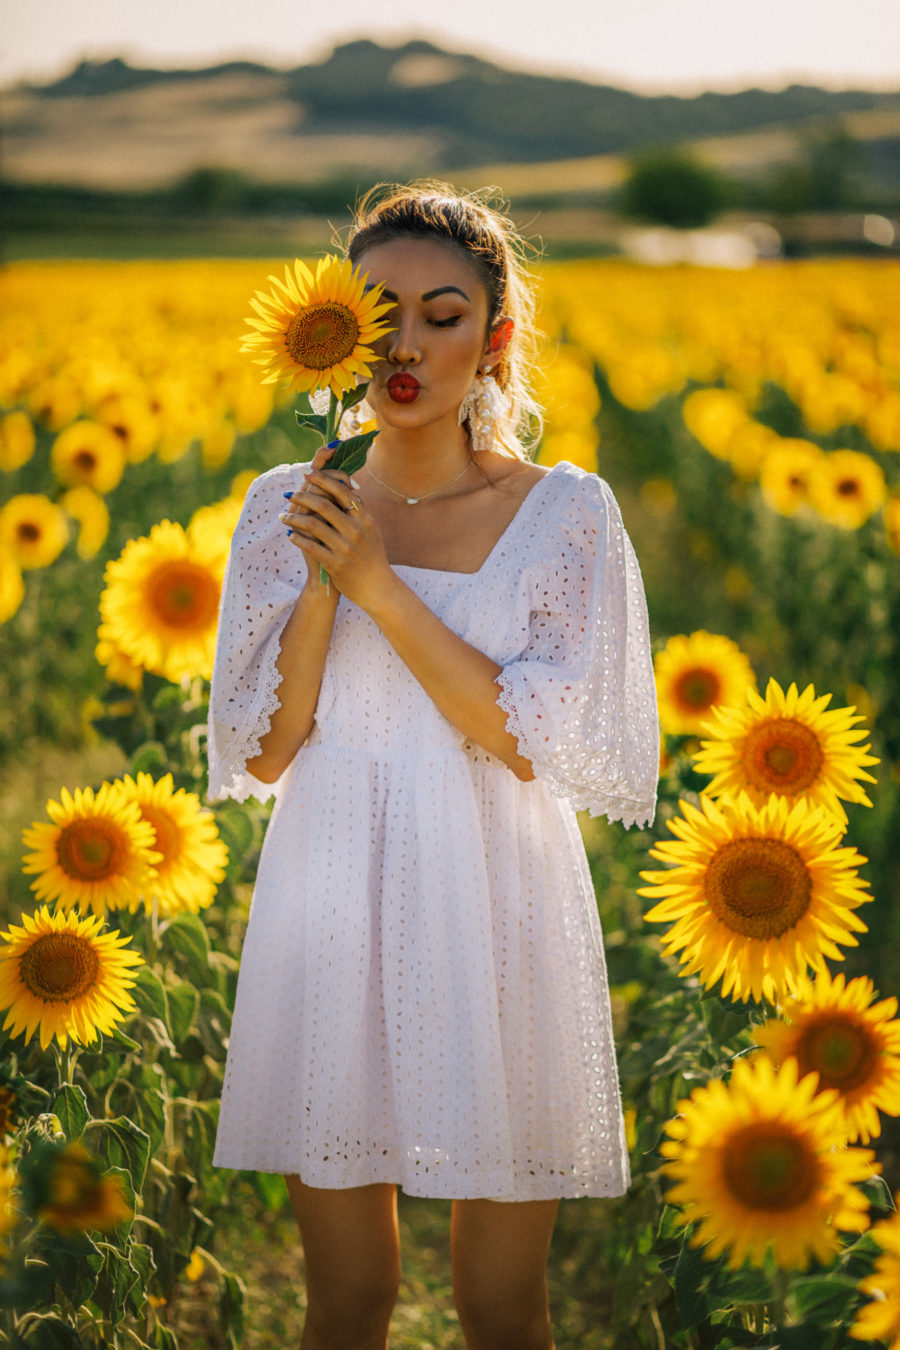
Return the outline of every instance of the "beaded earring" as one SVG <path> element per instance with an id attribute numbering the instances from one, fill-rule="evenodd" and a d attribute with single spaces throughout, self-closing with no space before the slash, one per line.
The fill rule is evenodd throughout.
<path id="1" fill-rule="evenodd" d="M 341 421 L 341 431 L 343 436 L 348 438 L 362 434 L 364 424 L 374 420 L 374 412 L 364 398 L 345 413 Z"/>
<path id="2" fill-rule="evenodd" d="M 490 375 L 478 373 L 460 406 L 458 419 L 460 426 L 468 420 L 470 437 L 473 451 L 477 453 L 490 449 L 494 443 L 497 421 L 508 413 L 510 402 L 509 398 Z"/>

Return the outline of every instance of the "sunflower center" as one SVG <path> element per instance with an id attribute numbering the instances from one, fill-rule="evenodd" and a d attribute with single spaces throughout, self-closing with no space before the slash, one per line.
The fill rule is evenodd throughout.
<path id="1" fill-rule="evenodd" d="M 839 481 L 836 486 L 837 494 L 845 497 L 860 496 L 860 484 L 858 480 L 851 478 L 847 478 Z"/>
<path id="2" fill-rule="evenodd" d="M 98 817 L 90 817 L 73 821 L 62 829 L 56 843 L 57 859 L 62 870 L 72 879 L 89 882 L 106 879 L 118 872 L 123 846 L 122 836 L 111 823 Z"/>
<path id="3" fill-rule="evenodd" d="M 753 727 L 746 736 L 742 756 L 743 767 L 751 784 L 767 794 L 773 791 L 794 794 L 803 792 L 818 779 L 824 763 L 824 759 L 818 738 L 810 728 L 790 718 L 773 718 Z"/>
<path id="4" fill-rule="evenodd" d="M 674 696 L 677 703 L 683 708 L 693 713 L 707 709 L 717 702 L 720 694 L 721 684 L 719 678 L 714 671 L 699 666 L 684 671 L 674 683 Z"/>
<path id="5" fill-rule="evenodd" d="M 20 979 L 34 996 L 46 1002 L 70 1002 L 82 996 L 95 987 L 100 971 L 100 962 L 94 946 L 82 936 L 71 932 L 55 932 L 44 934 L 37 938 L 20 958 Z"/>
<path id="6" fill-rule="evenodd" d="M 839 1014 L 825 1015 L 815 1018 L 804 1030 L 798 1041 L 796 1052 L 803 1074 L 815 1069 L 820 1073 L 820 1088 L 835 1088 L 845 1094 L 861 1086 L 871 1077 L 878 1057 L 878 1048 L 863 1026 Z"/>
<path id="7" fill-rule="evenodd" d="M 28 521 L 22 521 L 17 528 L 17 534 L 19 538 L 23 543 L 28 544 L 36 542 L 40 537 L 40 529 L 34 522 Z"/>
<path id="8" fill-rule="evenodd" d="M 169 627 L 180 629 L 202 629 L 214 623 L 217 616 L 220 586 L 211 572 L 201 565 L 186 559 L 177 559 L 164 562 L 153 571 L 147 582 L 147 598 L 156 618 Z"/>
<path id="9" fill-rule="evenodd" d="M 819 1180 L 819 1163 L 811 1147 L 785 1125 L 770 1120 L 753 1123 L 735 1131 L 726 1144 L 723 1155 L 723 1180 L 734 1199 L 748 1210 L 787 1211 L 803 1205 L 814 1192 Z"/>
<path id="10" fill-rule="evenodd" d="M 163 855 L 162 863 L 157 866 L 164 867 L 172 863 L 176 858 L 180 850 L 180 835 L 170 815 L 147 804 L 141 803 L 140 810 L 145 820 L 149 822 L 155 831 L 156 837 L 153 847 Z"/>
<path id="11" fill-rule="evenodd" d="M 351 355 L 359 337 L 359 326 L 353 312 L 341 303 L 328 301 L 305 308 L 293 317 L 285 331 L 285 345 L 294 363 L 311 369 L 323 370 L 338 364 Z"/>
<path id="12" fill-rule="evenodd" d="M 88 474 L 92 473 L 97 467 L 97 462 L 96 455 L 91 451 L 87 449 L 81 449 L 73 458 L 73 463 L 80 472 Z"/>
<path id="13" fill-rule="evenodd" d="M 746 937 L 761 939 L 779 936 L 798 922 L 810 905 L 812 881 L 807 867 L 795 849 L 781 840 L 755 837 L 728 841 L 720 847 L 710 860 L 705 873 L 705 893 L 708 904 L 717 917 L 732 930 Z"/>

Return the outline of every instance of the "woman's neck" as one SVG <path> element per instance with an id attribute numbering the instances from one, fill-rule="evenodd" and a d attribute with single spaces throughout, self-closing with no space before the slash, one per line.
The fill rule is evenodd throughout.
<path id="1" fill-rule="evenodd" d="M 440 426 L 407 430 L 388 427 L 381 430 L 369 454 L 374 475 L 398 492 L 412 496 L 422 496 L 441 487 L 461 471 L 472 458 L 468 436 L 462 426 L 448 427 Z"/>

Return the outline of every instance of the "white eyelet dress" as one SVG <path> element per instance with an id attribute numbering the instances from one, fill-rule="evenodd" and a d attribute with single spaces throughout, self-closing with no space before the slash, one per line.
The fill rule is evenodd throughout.
<path id="1" fill-rule="evenodd" d="M 598 913 L 575 811 L 584 808 L 630 825 L 650 823 L 655 810 L 658 729 L 645 597 L 637 563 L 612 492 L 602 479 L 562 462 L 536 483 L 479 571 L 465 574 L 397 565 L 397 574 L 449 628 L 501 665 L 497 698 L 537 777 L 522 783 L 502 762 L 468 740 L 442 715 L 365 612 L 341 597 L 311 736 L 273 789 L 246 772 L 277 706 L 279 636 L 305 578 L 305 563 L 278 520 L 284 492 L 300 486 L 306 465 L 275 467 L 253 483 L 235 533 L 222 598 L 209 719 L 210 797 L 276 796 L 258 871 L 240 965 L 214 1157 L 215 1166 L 296 1174 L 313 1187 L 343 1188 L 388 1181 L 415 1195 L 513 1201 L 622 1194 L 630 1181 Z"/>

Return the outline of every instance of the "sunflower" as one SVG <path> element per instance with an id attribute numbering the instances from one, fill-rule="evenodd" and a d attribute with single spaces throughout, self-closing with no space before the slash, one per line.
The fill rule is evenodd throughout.
<path id="1" fill-rule="evenodd" d="M 803 796 L 835 813 L 846 825 L 846 815 L 839 798 L 872 806 L 859 781 L 876 782 L 865 768 L 881 762 L 867 753 L 869 745 L 857 745 L 868 734 L 854 725 L 864 719 L 851 707 L 827 710 L 831 694 L 816 697 L 813 684 L 800 693 L 792 683 L 786 694 L 775 680 L 770 678 L 764 700 L 754 689 L 747 689 L 747 708 L 716 707 L 706 727 L 712 738 L 701 741 L 701 748 L 693 757 L 698 772 L 715 776 L 704 792 L 712 797 L 744 790 L 756 806 L 763 806 L 772 792 L 793 800 Z"/>
<path id="2" fill-rule="evenodd" d="M 748 422 L 747 404 L 732 390 L 714 387 L 695 390 L 686 397 L 682 406 L 682 415 L 685 425 L 697 441 L 712 454 L 723 459 L 729 458 L 729 446 L 735 435 Z"/>
<path id="3" fill-rule="evenodd" d="M 112 433 L 125 460 L 130 463 L 142 462 L 150 455 L 160 435 L 159 423 L 150 403 L 149 396 L 133 393 L 114 393 L 107 396 L 96 405 L 95 414 L 98 421 Z"/>
<path id="4" fill-rule="evenodd" d="M 742 700 L 747 689 L 755 685 L 755 677 L 747 658 L 736 643 L 724 636 L 698 630 L 691 634 L 673 636 L 653 660 L 660 719 L 663 731 L 675 735 L 694 734 L 700 731 L 713 706 L 719 704 L 731 705 Z"/>
<path id="5" fill-rule="evenodd" d="M 314 274 L 300 259 L 285 267 L 284 282 L 270 275 L 273 291 L 259 291 L 250 303 L 257 317 L 245 320 L 253 331 L 244 335 L 241 351 L 252 354 L 255 364 L 268 368 L 263 383 L 273 383 L 286 378 L 291 387 L 304 391 L 330 388 L 337 399 L 356 386 L 356 376 L 368 377 L 372 374 L 368 363 L 376 358 L 370 345 L 391 329 L 379 319 L 391 306 L 379 303 L 381 284 L 365 290 L 366 277 L 355 272 L 350 261 L 328 256 L 319 260 Z"/>
<path id="6" fill-rule="evenodd" d="M 694 1090 L 690 1098 L 678 1104 L 679 1115 L 664 1127 L 669 1138 L 659 1148 L 668 1161 L 662 1169 L 675 1183 L 667 1193 L 668 1202 L 680 1207 L 679 1224 L 697 1223 L 690 1245 L 706 1245 L 704 1255 L 712 1261 L 727 1251 L 729 1267 L 737 1269 L 745 1260 L 761 1266 L 769 1248 L 780 1268 L 806 1268 L 813 1258 L 829 1263 L 840 1247 L 839 1231 L 863 1232 L 868 1226 L 868 1199 L 855 1185 L 879 1170 L 870 1149 L 841 1148 L 840 1115 L 832 1094 L 816 1094 L 815 1074 L 798 1079 L 797 1064 L 790 1059 L 778 1070 L 762 1055 L 752 1061 L 737 1059 L 729 1083 L 716 1080 Z"/>
<path id="7" fill-rule="evenodd" d="M 25 589 L 20 566 L 11 550 L 0 545 L 0 623 L 5 622 L 17 612 L 24 598 Z"/>
<path id="8" fill-rule="evenodd" d="M 900 554 L 900 496 L 890 496 L 884 507 L 884 521 L 885 533 L 889 547 L 895 553 Z"/>
<path id="9" fill-rule="evenodd" d="M 852 931 L 867 931 L 854 909 L 871 898 L 855 868 L 866 860 L 850 847 L 840 847 L 842 825 L 831 813 L 801 798 L 792 804 L 774 795 L 758 810 L 743 792 L 737 798 L 701 799 L 702 811 L 682 800 L 683 818 L 676 817 L 667 824 L 678 840 L 659 843 L 650 855 L 673 866 L 669 871 L 640 873 L 651 885 L 638 892 L 660 902 L 644 916 L 650 922 L 675 922 L 661 940 L 669 953 L 679 952 L 684 976 L 699 972 L 701 983 L 709 989 L 722 978 L 722 996 L 771 1000 L 787 986 L 793 991 L 809 966 L 821 970 L 825 957 L 843 959 L 837 944 L 858 945 Z"/>
<path id="10" fill-rule="evenodd" d="M 754 1032 L 757 1042 L 777 1065 L 793 1056 L 798 1062 L 800 1073 L 818 1072 L 820 1090 L 836 1089 L 845 1118 L 845 1134 L 849 1142 L 860 1140 L 864 1145 L 882 1132 L 878 1111 L 900 1116 L 900 1021 L 896 1017 L 898 1003 L 895 997 L 874 1004 L 874 984 L 868 977 L 859 977 L 846 983 L 843 973 L 833 979 L 827 970 L 821 970 L 814 983 L 805 978 L 799 982 L 797 994 L 785 1000 L 779 1008 L 782 1020 L 772 1018 Z"/>
<path id="11" fill-rule="evenodd" d="M 95 658 L 104 668 L 106 678 L 110 683 L 121 685 L 134 691 L 142 687 L 144 669 L 124 653 L 111 638 L 109 626 L 102 623 L 98 629 L 98 641 L 95 650 Z"/>
<path id="12" fill-rule="evenodd" d="M 198 544 L 220 549 L 228 547 L 239 519 L 243 504 L 243 496 L 233 494 L 210 505 L 198 508 L 193 514 L 188 525 L 188 534 Z"/>
<path id="13" fill-rule="evenodd" d="M 36 439 L 33 424 L 27 413 L 21 410 L 17 410 L 8 413 L 0 419 L 0 470 L 14 472 L 28 462 L 34 454 Z"/>
<path id="14" fill-rule="evenodd" d="M 0 1144 L 0 1275 L 2 1275 L 9 1249 L 8 1236 L 17 1224 L 18 1212 L 14 1197 L 17 1179 L 11 1150 L 8 1145 Z"/>
<path id="15" fill-rule="evenodd" d="M 91 788 L 76 789 L 73 797 L 65 788 L 61 789 L 61 802 L 49 801 L 46 808 L 52 823 L 38 822 L 23 830 L 24 844 L 35 851 L 26 855 L 22 866 L 25 874 L 38 874 L 31 886 L 41 901 L 57 901 L 62 909 L 90 909 L 101 916 L 107 909 L 125 907 L 149 883 L 160 855 L 155 851 L 153 827 L 144 820 L 137 805 L 120 784 L 104 783 L 96 794 Z"/>
<path id="16" fill-rule="evenodd" d="M 32 916 L 22 915 L 22 927 L 12 926 L 0 938 L 9 945 L 0 954 L 0 1010 L 9 1009 L 3 1027 L 14 1036 L 23 1031 L 29 1040 L 39 1029 L 41 1050 L 45 1050 L 54 1036 L 63 1050 L 69 1039 L 85 1045 L 96 1040 L 99 1032 L 108 1034 L 137 1007 L 128 990 L 135 982 L 134 968 L 144 963 L 138 952 L 122 950 L 131 939 L 116 932 L 100 934 L 103 919 L 98 915 L 82 916 L 76 913 L 50 912 L 46 905 Z"/>
<path id="17" fill-rule="evenodd" d="M 129 541 L 119 558 L 106 565 L 106 587 L 100 598 L 101 628 L 108 640 L 136 665 L 176 683 L 185 677 L 211 677 L 219 600 L 229 540 L 196 539 L 168 519 L 153 527 L 148 536 Z"/>
<path id="18" fill-rule="evenodd" d="M 58 480 L 67 487 L 86 486 L 101 494 L 111 492 L 120 482 L 125 468 L 125 453 L 121 442 L 111 429 L 98 422 L 82 419 L 65 428 L 54 440 L 50 453 L 51 466 Z"/>
<path id="19" fill-rule="evenodd" d="M 862 1307 L 849 1331 L 850 1337 L 858 1340 L 883 1342 L 891 1350 L 900 1350 L 900 1213 L 895 1212 L 891 1217 L 874 1225 L 870 1234 L 881 1250 L 881 1255 L 876 1259 L 873 1272 L 860 1282 L 859 1289 L 873 1300 Z"/>
<path id="20" fill-rule="evenodd" d="M 50 1162 L 45 1184 L 46 1190 L 45 1201 L 38 1210 L 38 1218 L 47 1225 L 63 1233 L 83 1232 L 89 1229 L 111 1230 L 119 1223 L 133 1217 L 133 1211 L 123 1192 L 120 1180 L 114 1175 L 103 1175 L 101 1162 L 78 1140 L 66 1144 Z"/>
<path id="21" fill-rule="evenodd" d="M 174 790 L 173 775 L 169 773 L 155 783 L 148 773 L 138 773 L 136 781 L 127 775 L 121 782 L 128 796 L 136 802 L 143 817 L 153 828 L 155 835 L 154 846 L 161 855 L 155 875 L 142 895 L 145 907 L 149 913 L 155 896 L 160 914 L 167 917 L 184 909 L 195 913 L 212 903 L 218 885 L 224 878 L 228 857 L 226 846 L 219 837 L 212 813 L 202 807 L 198 796 L 183 789 Z M 140 902 L 137 894 L 129 907 L 134 911 Z"/>
<path id="22" fill-rule="evenodd" d="M 819 467 L 823 456 L 817 445 L 802 438 L 781 438 L 774 442 L 761 463 L 759 475 L 760 488 L 767 505 L 781 514 L 791 516 L 808 500 L 810 478 Z"/>
<path id="23" fill-rule="evenodd" d="M 63 493 L 60 504 L 66 515 L 78 523 L 79 529 L 77 544 L 78 556 L 84 560 L 94 557 L 103 545 L 108 535 L 110 522 L 109 511 L 102 497 L 89 486 L 76 486 Z"/>
<path id="24" fill-rule="evenodd" d="M 39 494 L 17 494 L 0 507 L 0 546 L 12 553 L 22 570 L 50 566 L 68 542 L 68 532 L 64 512 L 47 497 Z"/>
<path id="25" fill-rule="evenodd" d="M 809 503 L 828 522 L 844 529 L 853 530 L 860 528 L 884 503 L 887 495 L 883 470 L 870 455 L 843 448 L 824 455 L 809 481 Z"/>

